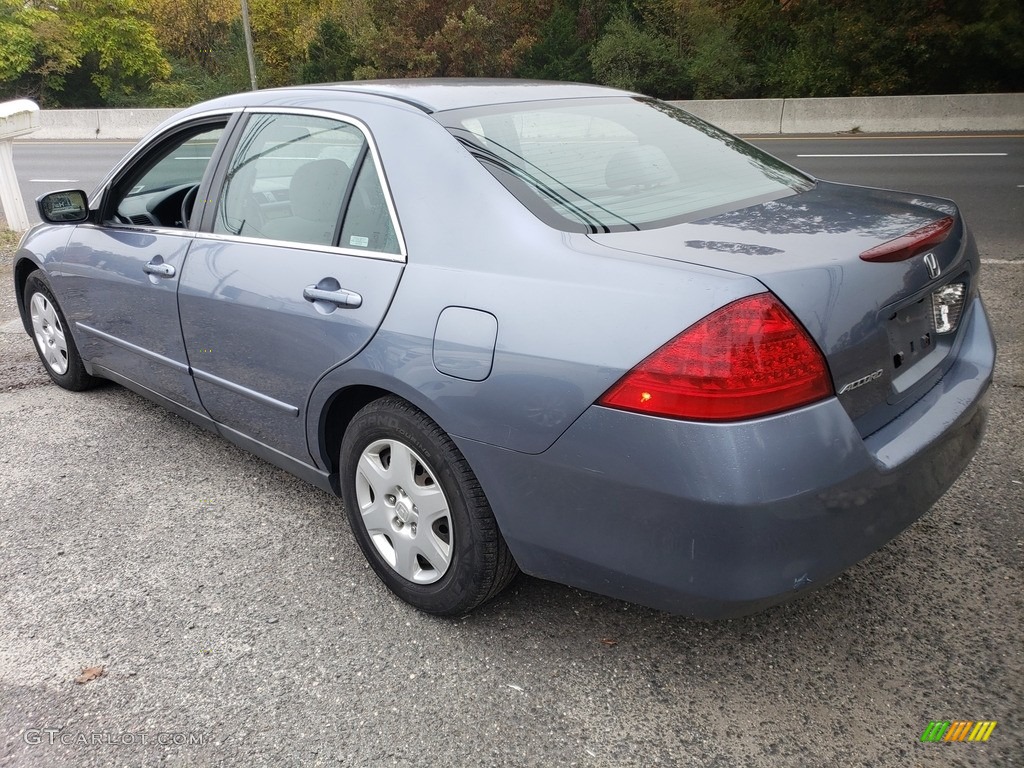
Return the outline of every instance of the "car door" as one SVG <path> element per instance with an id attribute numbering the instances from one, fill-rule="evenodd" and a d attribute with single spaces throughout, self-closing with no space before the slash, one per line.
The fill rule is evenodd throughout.
<path id="1" fill-rule="evenodd" d="M 313 387 L 325 372 L 351 358 L 370 340 L 381 323 L 397 287 L 404 266 L 404 248 L 378 157 L 367 130 L 354 121 L 310 111 L 248 112 L 237 144 L 222 166 L 215 184 L 219 191 L 186 262 L 179 289 L 181 327 L 196 385 L 207 412 L 224 427 L 307 464 L 311 461 L 306 436 L 306 407 Z"/>
<path id="2" fill-rule="evenodd" d="M 201 414 L 202 408 L 189 369 L 178 318 L 177 292 L 180 275 L 194 237 L 187 214 L 210 181 L 211 161 L 225 135 L 229 115 L 218 115 L 180 124 L 141 150 L 122 167 L 100 195 L 98 224 L 81 225 L 72 233 L 59 274 L 59 290 L 67 299 L 83 357 L 102 373 L 129 380 L 175 404 Z"/>

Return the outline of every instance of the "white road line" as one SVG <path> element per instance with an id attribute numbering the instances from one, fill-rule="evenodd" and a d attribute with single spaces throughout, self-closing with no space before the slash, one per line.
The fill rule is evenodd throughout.
<path id="1" fill-rule="evenodd" d="M 29 183 L 74 183 L 78 181 L 77 179 L 29 179 Z"/>
<path id="2" fill-rule="evenodd" d="M 1024 265 L 1024 259 L 1005 259 L 983 258 L 980 260 L 982 264 L 1009 265 L 1015 265 L 1019 266 Z"/>
<path id="3" fill-rule="evenodd" d="M 906 157 L 1005 157 L 1009 153 L 1001 152 L 993 153 L 907 153 L 863 154 L 856 153 L 842 154 L 798 154 L 797 157 L 806 158 L 841 158 L 852 157 L 875 158 Z"/>
<path id="4" fill-rule="evenodd" d="M 978 139 L 1022 139 L 1022 133 L 1015 134 L 925 134 L 899 135 L 877 134 L 814 135 L 810 136 L 741 134 L 753 137 L 755 141 L 891 141 L 949 140 Z M 40 141 L 35 139 L 30 139 L 29 143 Z"/>

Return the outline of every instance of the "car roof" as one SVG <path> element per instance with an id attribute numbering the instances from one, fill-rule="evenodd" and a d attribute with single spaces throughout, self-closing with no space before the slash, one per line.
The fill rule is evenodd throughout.
<path id="1" fill-rule="evenodd" d="M 257 106 L 261 94 L 278 97 L 289 91 L 306 92 L 313 90 L 352 92 L 389 98 L 413 105 L 426 112 L 434 112 L 498 104 L 560 99 L 605 97 L 619 95 L 635 95 L 625 91 L 589 84 L 508 79 L 464 78 L 409 78 L 405 79 L 356 81 L 316 85 L 307 85 L 261 91 L 250 94 L 249 103 Z"/>
<path id="2" fill-rule="evenodd" d="M 354 82 L 333 84 L 327 87 L 350 91 L 358 91 L 394 98 L 414 104 L 427 111 L 433 112 L 497 104 L 558 99 L 604 97 L 626 93 L 602 86 L 586 84 L 509 79 L 439 78 L 411 78 L 403 79 Z"/>

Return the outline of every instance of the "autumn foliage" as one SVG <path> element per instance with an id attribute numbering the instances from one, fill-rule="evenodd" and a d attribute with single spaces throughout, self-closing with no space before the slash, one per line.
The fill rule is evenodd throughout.
<path id="1" fill-rule="evenodd" d="M 786 97 L 1016 91 L 1024 88 L 1024 11 L 1019 0 L 536 0 L 248 0 L 260 86 L 390 77 L 532 77 L 606 83 L 669 98 Z M 249 87 L 239 0 L 0 0 L 0 98 L 30 97 L 49 107 L 122 106 L 178 106 Z"/>

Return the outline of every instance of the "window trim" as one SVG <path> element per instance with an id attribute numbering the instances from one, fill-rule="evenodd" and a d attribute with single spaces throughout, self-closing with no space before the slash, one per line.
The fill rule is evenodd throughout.
<path id="1" fill-rule="evenodd" d="M 211 182 L 211 191 L 216 189 L 216 196 L 207 195 L 208 200 L 195 235 L 195 239 L 286 247 L 317 252 L 376 259 L 400 263 L 407 263 L 407 248 L 392 194 L 376 143 L 367 125 L 360 119 L 342 113 L 318 109 L 294 107 L 247 107 L 242 110 L 243 115 L 236 126 L 219 160 Z M 212 231 L 212 220 L 224 191 L 224 185 L 227 169 L 251 116 L 258 114 L 281 114 L 316 117 L 350 125 L 361 133 L 372 158 L 391 222 L 396 234 L 399 253 L 391 253 L 369 249 L 356 249 L 294 241 L 216 233 Z M 343 217 L 339 211 L 339 232 L 348 213 L 346 201 Z"/>

